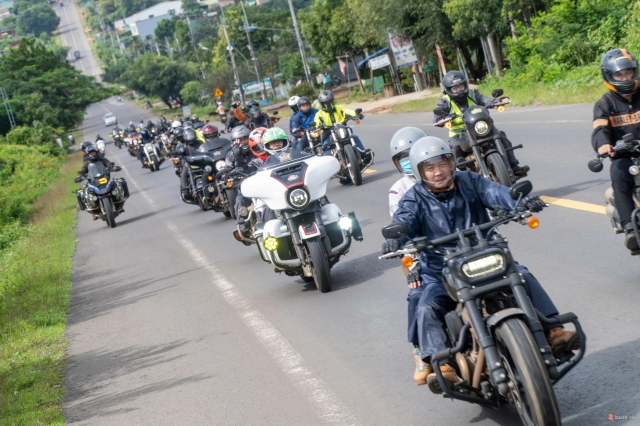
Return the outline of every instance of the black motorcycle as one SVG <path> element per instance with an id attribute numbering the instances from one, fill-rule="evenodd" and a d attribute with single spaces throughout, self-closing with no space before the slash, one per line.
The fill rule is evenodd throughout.
<path id="1" fill-rule="evenodd" d="M 185 158 L 185 166 L 188 166 L 190 189 L 192 202 L 182 197 L 184 202 L 192 204 L 197 204 L 203 211 L 212 210 L 219 212 L 223 212 L 227 217 L 231 216 L 228 206 L 225 205 L 224 198 L 219 192 L 215 177 L 217 172 L 221 171 L 225 165 L 225 159 L 226 155 L 231 148 L 231 141 L 220 138 L 211 139 L 198 148 L 198 152 Z"/>
<path id="2" fill-rule="evenodd" d="M 317 153 L 330 150 L 332 154 L 340 163 L 341 169 L 336 176 L 341 184 L 345 185 L 351 183 L 357 186 L 362 185 L 362 174 L 374 161 L 365 164 L 353 138 L 353 130 L 348 126 L 348 122 L 354 120 L 358 125 L 363 117 L 361 114 L 362 109 L 355 109 L 357 117 L 346 116 L 344 121 L 336 123 L 332 125 L 322 124 L 319 126 L 312 125 L 307 133 L 311 150 Z M 323 146 L 323 140 L 329 137 L 329 143 Z"/>
<path id="3" fill-rule="evenodd" d="M 612 150 L 616 153 L 628 155 L 631 159 L 633 164 L 628 171 L 633 177 L 634 182 L 633 195 L 633 199 L 636 207 L 631 214 L 631 218 L 636 218 L 632 222 L 633 229 L 636 237 L 636 241 L 640 241 L 640 235 L 638 222 L 640 217 L 640 140 L 635 140 L 633 134 L 625 134 L 622 140 L 617 141 Z M 615 205 L 615 201 L 613 192 L 613 188 L 609 187 L 605 192 L 606 212 L 610 219 L 615 233 L 623 233 L 624 231 L 621 224 L 619 215 Z M 609 157 L 609 154 L 598 154 L 596 159 L 591 160 L 588 164 L 590 170 L 596 173 L 602 171 L 603 165 L 601 158 Z M 640 255 L 640 250 L 631 251 L 631 255 Z"/>
<path id="4" fill-rule="evenodd" d="M 535 309 L 525 290 L 524 283 L 506 239 L 496 232 L 497 226 L 511 222 L 518 222 L 534 228 L 538 226 L 538 220 L 522 207 L 517 207 L 512 211 L 500 211 L 495 213 L 496 220 L 469 228 L 432 241 L 423 236 L 409 241 L 399 251 L 380 256 L 386 258 L 406 256 L 402 264 L 409 266 L 419 259 L 419 252 L 433 252 L 434 247 L 457 241 L 457 248 L 447 251 L 444 258 L 443 283 L 450 297 L 459 305 L 445 316 L 446 329 L 453 346 L 433 355 L 430 359 L 440 387 L 448 397 L 497 409 L 504 404 L 514 404 L 524 425 L 560 425 L 561 419 L 553 386 L 582 359 L 586 348 L 586 337 L 575 314 L 569 313 L 547 318 Z M 552 353 L 544 330 L 572 322 L 580 339 L 580 347 L 576 352 Z M 399 221 L 382 229 L 384 238 L 400 238 L 408 234 L 407 226 Z M 462 382 L 452 383 L 445 380 L 439 366 L 445 363 L 456 366 Z M 512 185 L 511 194 L 512 199 L 520 200 L 533 189 L 529 180 Z"/>
<path id="5" fill-rule="evenodd" d="M 237 217 L 235 209 L 236 199 L 240 191 L 241 184 L 246 177 L 244 169 L 236 169 L 227 173 L 223 171 L 216 174 L 214 180 L 217 190 L 218 195 L 220 199 L 219 203 L 223 208 L 224 215 L 229 218 L 236 220 Z"/>
<path id="6" fill-rule="evenodd" d="M 101 162 L 93 162 L 88 164 L 88 171 L 86 176 L 78 176 L 75 180 L 76 184 L 86 179 L 87 183 L 84 187 L 77 190 L 76 195 L 80 208 L 103 220 L 105 220 L 110 228 L 116 228 L 116 223 L 115 218 L 124 211 L 123 207 L 128 195 L 125 189 L 126 184 L 122 178 L 111 178 L 111 171 L 116 172 L 122 170 L 117 165 L 111 169 L 106 168 Z"/>
<path id="7" fill-rule="evenodd" d="M 462 118 L 465 128 L 466 138 L 462 137 L 460 143 L 462 150 L 470 153 L 465 160 L 457 163 L 457 168 L 471 170 L 502 185 L 509 187 L 518 180 L 526 176 L 526 174 L 516 176 L 513 171 L 508 160 L 507 151 L 523 148 L 522 144 L 507 149 L 502 140 L 504 136 L 494 125 L 488 110 L 496 108 L 500 113 L 510 101 L 501 100 L 488 106 L 470 105 L 464 112 Z M 443 124 L 447 127 L 451 127 L 451 122 L 459 116 L 453 114 L 435 124 L 436 125 Z M 497 89 L 492 92 L 493 98 L 500 98 L 503 94 L 503 90 Z"/>

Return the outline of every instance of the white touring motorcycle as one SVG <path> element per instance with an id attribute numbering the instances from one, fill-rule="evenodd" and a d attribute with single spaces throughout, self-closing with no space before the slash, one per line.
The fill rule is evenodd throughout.
<path id="1" fill-rule="evenodd" d="M 254 199 L 254 207 L 247 220 L 253 226 L 253 238 L 247 241 L 257 244 L 261 257 L 265 262 L 273 264 L 276 272 L 292 276 L 299 276 L 305 281 L 314 281 L 318 289 L 323 293 L 331 290 L 330 270 L 349 249 L 352 237 L 357 241 L 362 241 L 363 237 L 357 218 L 353 212 L 344 215 L 338 206 L 329 202 L 325 195 L 328 182 L 340 169 L 340 163 L 332 156 L 322 156 L 294 151 L 293 156 L 289 151 L 271 156 L 256 174 L 244 180 L 241 186 L 243 196 Z M 265 205 L 275 214 L 275 219 L 264 221 Z"/>

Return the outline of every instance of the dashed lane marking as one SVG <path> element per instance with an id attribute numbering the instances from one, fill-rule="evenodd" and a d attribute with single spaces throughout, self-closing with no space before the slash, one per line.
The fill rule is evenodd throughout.
<path id="1" fill-rule="evenodd" d="M 599 205 L 583 202 L 560 198 L 551 197 L 547 196 L 540 196 L 540 199 L 546 203 L 550 204 L 578 210 L 586 211 L 594 213 L 602 214 L 606 214 L 606 206 Z"/>
<path id="2" fill-rule="evenodd" d="M 371 174 L 376 172 L 376 170 L 372 169 L 367 169 L 362 173 L 367 174 Z"/>

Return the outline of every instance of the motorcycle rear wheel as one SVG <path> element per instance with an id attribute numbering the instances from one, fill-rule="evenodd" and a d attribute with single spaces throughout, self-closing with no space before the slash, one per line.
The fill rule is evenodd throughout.
<path id="1" fill-rule="evenodd" d="M 347 163 L 346 167 L 350 178 L 354 185 L 354 186 L 358 186 L 362 184 L 362 175 L 359 163 L 358 158 L 354 150 L 353 146 L 349 145 L 344 145 L 344 151 Z"/>
<path id="2" fill-rule="evenodd" d="M 499 352 L 504 362 L 513 385 L 510 396 L 511 401 L 517 409 L 524 426 L 552 426 L 561 425 L 561 419 L 555 394 L 549 378 L 547 370 L 538 351 L 532 335 L 524 323 L 519 318 L 508 318 L 496 327 L 496 341 Z"/>
<path id="3" fill-rule="evenodd" d="M 332 285 L 330 273 L 330 267 L 328 259 L 321 241 L 319 237 L 315 237 L 306 241 L 306 244 L 309 255 L 309 259 L 311 264 L 312 275 L 315 282 L 316 286 L 321 293 L 325 293 L 331 291 Z"/>
<path id="4" fill-rule="evenodd" d="M 107 225 L 111 228 L 115 228 L 116 224 L 114 216 L 111 200 L 107 197 L 101 199 L 102 204 L 107 220 L 106 219 Z"/>
<path id="5" fill-rule="evenodd" d="M 488 165 L 489 170 L 492 176 L 492 178 L 495 182 L 507 187 L 511 187 L 512 182 L 509 174 L 502 158 L 500 154 L 496 152 L 493 152 L 486 156 L 486 160 Z"/>

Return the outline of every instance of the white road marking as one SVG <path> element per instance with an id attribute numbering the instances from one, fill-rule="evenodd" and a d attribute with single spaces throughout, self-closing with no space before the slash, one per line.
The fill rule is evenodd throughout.
<path id="1" fill-rule="evenodd" d="M 252 307 L 250 302 L 235 285 L 228 281 L 222 273 L 192 241 L 185 237 L 173 223 L 166 221 L 167 228 L 172 232 L 180 244 L 190 255 L 199 266 L 208 271 L 211 277 L 211 284 L 218 290 L 225 300 L 236 312 L 247 327 L 258 339 L 284 372 L 313 404 L 317 413 L 322 420 L 329 424 L 348 425 L 360 424 L 354 415 L 340 402 L 335 394 L 321 378 L 314 376 L 313 372 L 305 366 L 304 359 L 266 317 L 258 310 Z M 155 211 L 158 208 L 151 198 L 138 184 L 123 167 L 128 176 L 127 181 L 132 183 L 142 197 L 146 199 Z M 176 194 L 176 202 L 179 200 Z"/>

